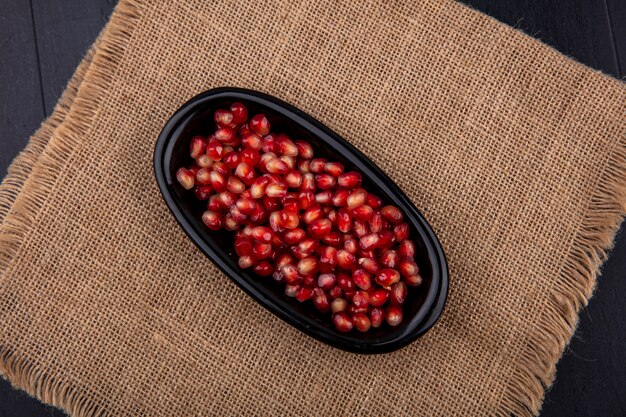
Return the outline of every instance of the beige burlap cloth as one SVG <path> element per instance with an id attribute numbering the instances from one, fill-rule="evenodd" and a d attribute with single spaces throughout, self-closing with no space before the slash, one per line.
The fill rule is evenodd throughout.
<path id="1" fill-rule="evenodd" d="M 59 105 L 12 166 L 0 190 L 0 371 L 16 386 L 68 411 L 72 416 L 333 415 L 509 416 L 537 414 L 559 357 L 575 328 L 578 310 L 592 294 L 598 268 L 624 213 L 626 165 L 626 90 L 620 82 L 579 65 L 538 42 L 475 11 L 448 0 L 392 2 L 312 1 L 226 2 L 122 0 L 99 39 L 77 71 Z M 423 338 L 392 355 L 362 356 L 336 350 L 305 336 L 276 318 L 245 295 L 187 240 L 162 202 L 153 177 L 151 156 L 157 134 L 175 109 L 199 91 L 225 85 L 253 88 L 273 94 L 299 107 L 331 127 L 377 162 L 407 193 L 432 224 L 446 249 L 451 275 L 449 301 L 440 322 Z"/>

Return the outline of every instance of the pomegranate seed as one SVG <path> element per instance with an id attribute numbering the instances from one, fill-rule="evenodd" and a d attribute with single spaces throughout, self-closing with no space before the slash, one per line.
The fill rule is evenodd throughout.
<path id="1" fill-rule="evenodd" d="M 250 268 L 253 264 L 254 262 L 251 256 L 243 256 L 239 258 L 238 263 L 239 267 L 243 269 L 245 269 Z"/>
<path id="2" fill-rule="evenodd" d="M 335 287 L 336 283 L 336 278 L 334 274 L 330 273 L 323 273 L 318 276 L 317 280 L 317 284 L 319 288 L 326 291 L 330 290 Z"/>
<path id="3" fill-rule="evenodd" d="M 348 332 L 352 330 L 353 324 L 349 316 L 344 312 L 340 312 L 335 314 L 334 314 L 332 319 L 335 326 L 338 331 L 343 332 Z"/>
<path id="4" fill-rule="evenodd" d="M 253 242 L 251 238 L 246 236 L 243 236 L 236 239 L 234 243 L 235 250 L 238 256 L 251 256 L 253 247 Z"/>
<path id="5" fill-rule="evenodd" d="M 265 115 L 261 114 L 257 114 L 250 119 L 249 126 L 252 131 L 261 136 L 264 136 L 270 133 L 270 124 L 268 120 Z"/>
<path id="6" fill-rule="evenodd" d="M 280 217 L 280 213 L 279 211 L 275 211 L 269 214 L 269 222 L 271 229 L 275 232 L 281 232 L 285 230 L 285 229 L 282 225 Z"/>
<path id="7" fill-rule="evenodd" d="M 367 196 L 367 192 L 360 188 L 355 190 L 349 195 L 347 200 L 347 204 L 350 209 L 353 209 L 364 204 Z"/>
<path id="8" fill-rule="evenodd" d="M 337 286 L 347 293 L 348 292 L 354 292 L 355 290 L 355 286 L 350 276 L 344 273 L 340 273 L 336 275 L 337 281 Z"/>
<path id="9" fill-rule="evenodd" d="M 358 255 L 359 253 L 360 258 L 369 259 L 374 259 L 375 257 L 375 248 L 367 250 L 366 250 L 359 248 Z"/>
<path id="10" fill-rule="evenodd" d="M 260 262 L 253 266 L 253 270 L 257 275 L 264 276 L 269 276 L 273 273 L 273 268 L 270 262 L 266 261 L 260 261 Z"/>
<path id="11" fill-rule="evenodd" d="M 267 185 L 269 183 L 269 179 L 265 176 L 257 177 L 253 182 L 250 187 L 250 193 L 253 198 L 258 199 L 264 196 Z"/>
<path id="12" fill-rule="evenodd" d="M 372 194 L 368 194 L 368 195 L 366 199 L 366 203 L 374 209 L 376 210 L 382 207 L 383 202 L 380 198 Z"/>
<path id="13" fill-rule="evenodd" d="M 253 226 L 247 225 L 241 230 L 241 235 L 243 236 L 252 237 L 252 231 L 254 228 Z"/>
<path id="14" fill-rule="evenodd" d="M 374 258 L 370 257 L 361 257 L 363 258 L 359 258 L 358 263 L 360 266 L 368 272 L 374 274 L 378 273 L 380 270 L 380 266 L 378 262 Z"/>
<path id="15" fill-rule="evenodd" d="M 384 287 L 389 287 L 399 281 L 400 281 L 400 273 L 393 269 L 382 269 L 376 276 L 375 281 L 380 285 Z"/>
<path id="16" fill-rule="evenodd" d="M 369 305 L 370 296 L 369 295 L 366 291 L 358 290 L 360 291 L 356 291 L 355 295 L 353 296 L 352 303 L 358 308 L 367 308 Z"/>
<path id="17" fill-rule="evenodd" d="M 288 173 L 290 168 L 289 167 L 285 162 L 277 158 L 273 158 L 266 162 L 266 169 L 269 173 L 282 175 Z"/>
<path id="18" fill-rule="evenodd" d="M 275 234 L 273 230 L 267 227 L 263 226 L 257 226 L 252 229 L 251 234 L 253 238 L 259 241 L 267 243 L 271 242 Z"/>
<path id="19" fill-rule="evenodd" d="M 285 287 L 285 295 L 292 298 L 296 296 L 298 289 L 299 291 L 300 286 L 297 284 L 287 284 Z"/>
<path id="20" fill-rule="evenodd" d="M 315 221 L 322 218 L 323 216 L 323 212 L 322 208 L 318 205 L 315 205 L 310 207 L 306 210 L 302 216 L 302 220 L 303 219 L 305 223 L 310 224 Z"/>
<path id="21" fill-rule="evenodd" d="M 312 173 L 304 173 L 302 179 L 302 183 L 300 189 L 302 191 L 314 191 L 316 187 L 315 185 L 315 181 L 314 176 Z"/>
<path id="22" fill-rule="evenodd" d="M 235 177 L 232 176 L 228 178 L 227 183 L 227 190 L 231 192 L 236 194 L 240 194 L 244 192 L 246 188 L 244 183 L 242 181 Z"/>
<path id="23" fill-rule="evenodd" d="M 409 259 L 403 259 L 399 262 L 398 267 L 398 269 L 404 278 L 405 277 L 416 275 L 419 273 L 419 269 L 417 264 L 413 261 Z"/>
<path id="24" fill-rule="evenodd" d="M 332 313 L 338 313 L 346 310 L 348 306 L 348 303 L 345 299 L 341 298 L 334 298 L 332 302 L 331 303 L 331 309 Z"/>
<path id="25" fill-rule="evenodd" d="M 224 154 L 224 148 L 223 144 L 216 140 L 211 140 L 208 144 L 206 149 L 206 153 L 212 160 L 217 161 L 221 160 Z"/>
<path id="26" fill-rule="evenodd" d="M 240 211 L 237 207 L 233 205 L 234 206 L 230 207 L 229 213 L 232 218 L 237 224 L 241 224 L 245 222 L 247 220 L 247 216 Z"/>
<path id="27" fill-rule="evenodd" d="M 350 191 L 345 189 L 338 189 L 335 193 L 332 199 L 333 206 L 340 207 L 347 205 L 347 199 L 350 194 Z"/>
<path id="28" fill-rule="evenodd" d="M 344 238 L 344 249 L 349 252 L 353 254 L 357 252 L 357 240 L 351 237 L 346 237 L 348 238 Z"/>
<path id="29" fill-rule="evenodd" d="M 230 111 L 222 109 L 219 109 L 214 112 L 214 119 L 216 123 L 219 127 L 228 127 L 232 125 L 234 121 L 233 120 L 233 113 Z"/>
<path id="30" fill-rule="evenodd" d="M 407 296 L 408 292 L 406 284 L 403 282 L 397 282 L 391 286 L 390 295 L 390 302 L 399 305 L 403 304 Z"/>
<path id="31" fill-rule="evenodd" d="M 328 293 L 329 297 L 333 300 L 341 297 L 343 292 L 342 293 L 342 289 L 336 286 L 330 290 L 329 291 Z"/>
<path id="32" fill-rule="evenodd" d="M 396 251 L 392 250 L 386 250 L 380 257 L 380 263 L 386 267 L 387 268 L 391 268 L 391 269 L 395 268 L 398 264 L 400 259 Z"/>
<path id="33" fill-rule="evenodd" d="M 330 232 L 330 233 L 323 237 L 322 236 L 322 241 L 326 244 L 333 247 L 338 248 L 341 246 L 342 241 L 342 237 L 340 233 L 336 232 Z"/>
<path id="34" fill-rule="evenodd" d="M 385 314 L 383 310 L 380 308 L 375 308 L 370 311 L 369 319 L 370 318 L 371 323 L 371 327 L 376 328 L 380 327 L 382 325 L 384 318 Z"/>
<path id="35" fill-rule="evenodd" d="M 340 176 L 343 172 L 344 168 L 342 164 L 337 162 L 327 162 L 324 166 L 324 171 L 329 174 L 336 178 Z"/>
<path id="36" fill-rule="evenodd" d="M 414 259 L 416 251 L 415 249 L 415 245 L 412 241 L 408 240 L 401 241 L 398 250 L 398 252 L 401 257 L 410 259 Z"/>
<path id="37" fill-rule="evenodd" d="M 328 205 L 332 203 L 332 195 L 333 195 L 331 191 L 325 191 L 318 193 L 315 195 L 315 199 L 316 203 L 323 205 Z"/>
<path id="38" fill-rule="evenodd" d="M 222 215 L 216 212 L 212 211 L 205 211 L 202 216 L 202 220 L 207 227 L 212 230 L 218 230 L 222 228 L 223 223 L 223 219 Z"/>
<path id="39" fill-rule="evenodd" d="M 234 205 L 237 200 L 237 196 L 233 193 L 229 191 L 224 191 L 219 194 L 221 203 L 223 207 L 229 208 Z"/>
<path id="40" fill-rule="evenodd" d="M 368 205 L 364 204 L 353 209 L 352 212 L 353 217 L 358 220 L 363 222 L 367 221 L 371 218 L 374 213 L 373 209 Z"/>
<path id="41" fill-rule="evenodd" d="M 364 250 L 369 250 L 376 247 L 380 239 L 380 238 L 379 234 L 375 233 L 371 233 L 369 234 L 364 236 L 360 238 L 359 242 L 359 246 Z"/>
<path id="42" fill-rule="evenodd" d="M 189 190 L 194 187 L 195 179 L 195 175 L 189 170 L 185 168 L 181 168 L 177 170 L 176 176 L 177 180 L 184 189 Z"/>
<path id="43" fill-rule="evenodd" d="M 208 210 L 211 211 L 217 211 L 221 210 L 221 203 L 219 199 L 219 195 L 215 194 L 209 197 L 209 201 L 207 205 Z"/>
<path id="44" fill-rule="evenodd" d="M 319 267 L 322 272 L 329 272 L 333 271 L 337 262 L 337 249 L 331 246 L 325 246 L 320 252 L 320 263 Z"/>
<path id="45" fill-rule="evenodd" d="M 301 277 L 298 275 L 298 271 L 296 266 L 292 264 L 284 264 L 280 269 L 280 273 L 282 274 L 282 277 L 287 283 L 291 284 L 296 283 L 301 281 Z"/>
<path id="46" fill-rule="evenodd" d="M 363 290 L 368 290 L 371 286 L 371 276 L 365 270 L 361 268 L 356 268 L 352 273 L 352 277 L 354 282 L 356 286 Z"/>
<path id="47" fill-rule="evenodd" d="M 352 171 L 344 174 L 339 175 L 337 182 L 339 186 L 345 188 L 350 189 L 354 189 L 360 187 L 362 182 L 362 178 L 361 174 L 357 172 Z"/>
<path id="48" fill-rule="evenodd" d="M 307 142 L 301 140 L 297 140 L 295 143 L 296 147 L 297 145 L 298 154 L 300 157 L 307 160 L 313 158 L 314 153 L 313 150 L 312 146 Z"/>
<path id="49" fill-rule="evenodd" d="M 255 166 L 260 161 L 261 157 L 261 155 L 258 150 L 255 150 L 251 148 L 244 148 L 241 152 L 241 162 L 245 162 L 251 166 Z"/>
<path id="50" fill-rule="evenodd" d="M 409 235 L 409 225 L 406 223 L 400 223 L 394 227 L 393 231 L 395 239 L 395 241 L 401 242 L 407 239 Z"/>
<path id="51" fill-rule="evenodd" d="M 236 134 L 235 130 L 229 127 L 225 127 L 220 129 L 216 130 L 215 135 L 214 133 L 216 139 L 221 142 L 230 142 L 235 138 Z"/>
<path id="52" fill-rule="evenodd" d="M 314 173 L 322 173 L 324 169 L 324 167 L 327 161 L 325 158 L 318 158 L 311 160 L 310 167 L 310 171 Z"/>
<path id="53" fill-rule="evenodd" d="M 272 197 L 282 197 L 286 195 L 287 193 L 287 187 L 285 184 L 277 183 L 271 183 L 269 184 L 268 184 L 265 191 L 267 196 Z"/>
<path id="54" fill-rule="evenodd" d="M 383 230 L 379 233 L 380 239 L 378 243 L 378 247 L 382 249 L 386 249 L 392 246 L 395 240 L 395 238 L 393 232 L 389 230 Z"/>
<path id="55" fill-rule="evenodd" d="M 297 266 L 299 274 L 306 275 L 311 274 L 317 271 L 318 267 L 318 261 L 315 257 L 309 256 L 304 258 L 299 261 Z"/>
<path id="56" fill-rule="evenodd" d="M 385 317 L 388 324 L 393 327 L 398 326 L 401 322 L 403 317 L 403 313 L 401 307 L 393 305 L 386 308 Z"/>
<path id="57" fill-rule="evenodd" d="M 210 181 L 210 172 L 207 168 L 202 168 L 197 171 L 195 178 L 195 183 L 202 184 L 200 185 L 205 185 L 209 183 Z"/>
<path id="58" fill-rule="evenodd" d="M 291 188 L 298 188 L 301 186 L 303 177 L 301 173 L 297 171 L 293 170 L 292 169 L 285 177 L 285 181 L 288 187 Z"/>
<path id="59" fill-rule="evenodd" d="M 284 240 L 286 244 L 291 244 L 289 245 L 295 244 L 300 242 L 305 238 L 306 234 L 306 233 L 303 229 L 299 228 L 294 228 L 290 230 L 287 230 L 283 235 L 283 240 Z"/>
<path id="60" fill-rule="evenodd" d="M 314 288 L 313 304 L 315 308 L 319 311 L 324 312 L 329 312 L 330 310 L 330 304 L 327 295 L 322 291 L 318 289 L 320 288 L 316 288 L 315 290 Z M 319 291 L 314 291 L 317 290 Z"/>
<path id="61" fill-rule="evenodd" d="M 298 250 L 302 253 L 306 255 L 313 253 L 318 247 L 320 243 L 316 240 L 309 238 L 304 238 L 298 245 Z"/>
<path id="62" fill-rule="evenodd" d="M 244 135 L 242 135 L 241 140 L 242 145 L 247 148 L 254 149 L 252 150 L 257 150 L 261 149 L 262 145 L 262 139 L 259 135 L 254 132 L 249 132 Z"/>
<path id="63" fill-rule="evenodd" d="M 363 313 L 357 313 L 353 316 L 352 317 L 352 321 L 354 326 L 358 331 L 362 332 L 366 332 L 370 329 L 371 325 L 371 322 L 367 315 Z"/>
<path id="64" fill-rule="evenodd" d="M 302 173 L 302 174 L 311 172 L 310 171 L 310 161 L 305 159 L 298 159 L 297 162 L 297 167 L 298 171 Z"/>
<path id="65" fill-rule="evenodd" d="M 382 208 L 381 211 L 382 216 L 390 222 L 394 224 L 397 224 L 401 222 L 403 218 L 402 212 L 397 208 L 395 206 L 389 205 Z"/>
<path id="66" fill-rule="evenodd" d="M 302 282 L 304 286 L 311 288 L 314 286 L 315 282 L 315 276 L 314 274 L 311 274 L 303 276 L 303 280 Z"/>
<path id="67" fill-rule="evenodd" d="M 205 154 L 199 156 L 196 160 L 196 162 L 200 168 L 210 168 L 213 162 L 213 161 L 210 157 Z"/>
<path id="68" fill-rule="evenodd" d="M 417 274 L 416 275 L 408 276 L 409 277 L 404 277 L 404 282 L 409 286 L 413 286 L 415 287 L 421 285 L 423 281 L 421 275 Z"/>
<path id="69" fill-rule="evenodd" d="M 254 259 L 264 259 L 270 256 L 272 252 L 272 247 L 269 243 L 257 242 L 256 242 L 253 247 L 252 255 Z"/>
<path id="70" fill-rule="evenodd" d="M 190 143 L 190 156 L 195 159 L 204 154 L 206 149 L 206 144 L 205 139 L 201 136 L 197 136 L 193 137 Z"/>
<path id="71" fill-rule="evenodd" d="M 337 263 L 340 268 L 346 269 L 350 269 L 356 264 L 356 260 L 355 256 L 351 253 L 343 249 L 337 252 Z"/>
<path id="72" fill-rule="evenodd" d="M 239 102 L 235 102 L 230 106 L 230 110 L 232 114 L 232 123 L 238 124 L 242 124 L 246 122 L 248 116 L 248 112 L 246 106 Z"/>
<path id="73" fill-rule="evenodd" d="M 369 232 L 368 227 L 366 223 L 358 221 L 359 220 L 354 220 L 352 224 L 352 229 L 354 233 L 355 236 L 360 238 L 370 233 Z"/>
<path id="74" fill-rule="evenodd" d="M 315 238 L 320 238 L 327 235 L 331 232 L 332 225 L 331 221 L 327 219 L 319 219 L 312 222 L 311 223 L 308 228 L 308 231 L 311 236 Z M 296 217 L 297 219 L 297 214 Z"/>
<path id="75" fill-rule="evenodd" d="M 294 142 L 285 134 L 280 134 L 276 139 L 276 144 L 278 152 L 286 156 L 294 157 L 298 155 L 298 148 Z"/>
<path id="76" fill-rule="evenodd" d="M 305 191 L 298 193 L 299 208 L 305 210 L 312 206 L 315 201 L 315 195 L 311 192 Z"/>
<path id="77" fill-rule="evenodd" d="M 336 220 L 338 230 L 343 233 L 346 233 L 350 231 L 351 227 L 352 218 L 350 213 L 347 209 L 343 208 L 337 212 L 337 222 Z"/>
<path id="78" fill-rule="evenodd" d="M 370 304 L 374 307 L 380 307 L 386 303 L 389 297 L 389 293 L 387 290 L 383 289 L 376 289 L 370 293 Z"/>
<path id="79" fill-rule="evenodd" d="M 285 265 L 289 264 L 293 264 L 295 261 L 294 257 L 290 254 L 288 253 L 284 253 L 279 255 L 276 257 L 275 265 L 274 266 L 276 270 L 281 270 L 281 268 Z"/>
<path id="80" fill-rule="evenodd" d="M 282 226 L 287 229 L 293 229 L 297 227 L 299 223 L 299 217 L 297 213 L 298 212 L 284 210 L 280 212 L 280 218 Z"/>
<path id="81" fill-rule="evenodd" d="M 209 185 L 200 185 L 194 187 L 194 193 L 197 199 L 202 201 L 207 200 L 208 200 L 211 194 L 212 190 L 211 186 Z"/>
<path id="82" fill-rule="evenodd" d="M 382 229 L 382 215 L 378 212 L 374 212 L 371 217 L 370 217 L 368 222 L 370 227 L 370 231 L 376 233 L 380 232 Z"/>
<path id="83" fill-rule="evenodd" d="M 230 152 L 225 153 L 222 159 L 222 161 L 227 167 L 232 169 L 236 168 L 239 163 L 241 160 L 240 154 L 238 152 L 234 151 L 230 151 Z"/>

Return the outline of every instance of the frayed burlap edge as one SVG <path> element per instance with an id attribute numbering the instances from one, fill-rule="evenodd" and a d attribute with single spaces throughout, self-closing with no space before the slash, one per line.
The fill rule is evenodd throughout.
<path id="1" fill-rule="evenodd" d="M 122 0 L 116 8 L 101 38 L 89 52 L 77 70 L 51 116 L 32 137 L 27 146 L 12 163 L 7 176 L 0 185 L 0 270 L 5 271 L 27 233 L 57 175 L 68 160 L 74 146 L 79 143 L 99 107 L 101 96 L 112 81 L 142 10 L 142 0 Z M 626 209 L 626 138 L 620 138 L 606 165 L 577 234 L 573 238 L 570 254 L 555 284 L 546 309 L 538 324 L 538 332 L 529 339 L 511 378 L 499 408 L 495 410 L 495 416 L 531 416 L 539 413 L 545 393 L 555 377 L 556 364 L 576 329 L 580 309 L 587 303 L 593 292 L 600 266 L 607 256 Z M 67 381 L 56 380 L 5 346 L 0 346 L 0 373 L 16 387 L 23 390 L 44 402 L 62 409 L 73 417 L 93 417 L 102 415 L 107 412 L 85 396 L 81 390 Z"/>
<path id="2" fill-rule="evenodd" d="M 97 112 L 102 97 L 113 80 L 135 26 L 141 14 L 141 1 L 126 0 L 118 3 L 107 25 L 78 67 L 51 115 L 31 137 L 27 146 L 12 162 L 4 179 L 0 185 L 0 271 L 5 272 L 48 196 L 48 191 L 53 188 L 55 180 L 70 158 L 73 150 L 80 142 Z M 55 379 L 15 352 L 8 346 L 0 346 L 0 375 L 6 379 L 16 388 L 23 390 L 43 402 L 59 408 L 75 417 L 94 417 L 106 414 L 106 410 L 97 405 L 69 381 Z"/>

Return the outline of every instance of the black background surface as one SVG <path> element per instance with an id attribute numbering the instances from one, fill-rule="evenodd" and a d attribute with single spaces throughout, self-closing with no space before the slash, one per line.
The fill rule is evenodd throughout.
<path id="1" fill-rule="evenodd" d="M 9 163 L 25 145 L 29 137 L 53 108 L 75 68 L 86 51 L 106 22 L 115 4 L 113 0 L 0 0 L 0 177 L 4 176 Z M 558 367 L 557 381 L 547 394 L 541 417 L 570 416 L 626 416 L 626 303 L 622 301 L 626 293 L 626 232 L 618 235 L 612 255 L 604 266 L 594 298 L 581 314 L 579 328 Z M 578 61 L 619 78 L 626 77 L 626 0 L 464 0 L 470 5 L 539 39 Z M 7 382 L 0 378 L 0 416 L 66 416 L 60 411 L 44 405 L 20 391 L 13 390 Z"/>

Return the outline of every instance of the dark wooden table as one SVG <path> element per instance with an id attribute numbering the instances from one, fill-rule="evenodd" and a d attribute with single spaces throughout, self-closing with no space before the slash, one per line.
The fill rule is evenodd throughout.
<path id="1" fill-rule="evenodd" d="M 113 0 L 0 0 L 0 177 L 4 176 L 8 165 L 43 119 L 50 114 L 65 85 L 82 56 L 106 22 L 115 4 Z M 626 293 L 626 233 L 620 233 L 610 259 L 604 266 L 594 298 L 582 313 L 578 330 L 558 367 L 557 381 L 546 397 L 542 417 L 563 416 L 626 416 L 626 305 L 622 298 Z M 626 0 L 464 0 L 470 5 L 539 39 L 583 63 L 611 75 L 622 78 L 626 76 Z M 7 382 L 0 378 L 0 416 L 65 416 L 62 412 L 42 404 L 23 393 L 13 390 Z"/>

